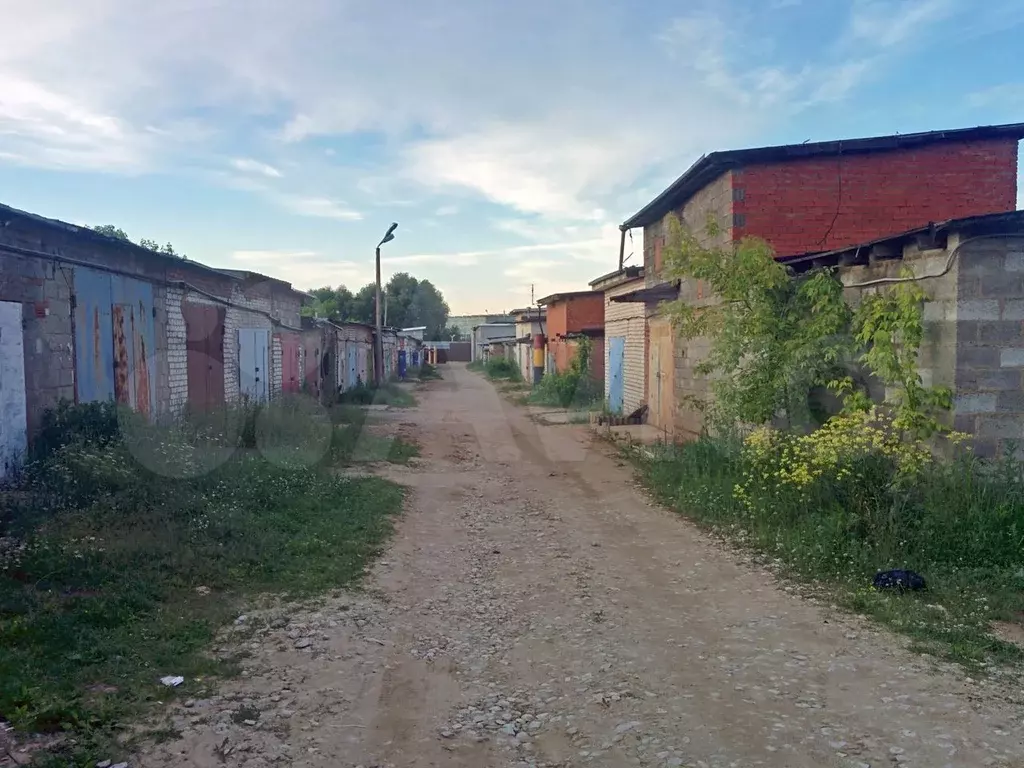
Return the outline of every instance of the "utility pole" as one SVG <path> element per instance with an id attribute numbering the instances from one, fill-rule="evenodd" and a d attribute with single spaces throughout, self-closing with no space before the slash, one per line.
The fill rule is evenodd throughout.
<path id="1" fill-rule="evenodd" d="M 381 245 L 394 239 L 394 232 L 398 225 L 397 222 L 391 225 L 383 238 L 376 248 L 375 268 L 376 272 L 375 283 L 375 318 L 376 334 L 374 354 L 374 373 L 376 386 L 382 385 L 384 380 L 383 337 L 383 329 L 381 307 L 381 282 L 380 251 Z"/>

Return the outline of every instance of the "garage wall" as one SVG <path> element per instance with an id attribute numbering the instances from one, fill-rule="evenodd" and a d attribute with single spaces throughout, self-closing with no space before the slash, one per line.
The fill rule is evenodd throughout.
<path id="1" fill-rule="evenodd" d="M 620 295 L 642 288 L 644 284 L 643 278 L 637 278 L 605 290 L 605 377 L 605 400 L 609 400 L 610 388 L 610 362 L 608 358 L 612 346 L 610 339 L 614 337 L 624 337 L 624 360 L 623 413 L 629 414 L 645 402 L 646 339 L 645 328 L 645 307 L 643 303 L 610 301 L 611 297 Z"/>

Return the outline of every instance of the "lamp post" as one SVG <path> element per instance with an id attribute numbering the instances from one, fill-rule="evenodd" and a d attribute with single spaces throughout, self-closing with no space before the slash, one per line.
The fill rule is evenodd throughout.
<path id="1" fill-rule="evenodd" d="M 383 385 L 384 375 L 383 344 L 383 329 L 381 307 L 381 281 L 380 258 L 380 249 L 383 244 L 394 239 L 394 232 L 398 225 L 396 221 L 389 227 L 385 235 L 376 248 L 375 310 L 376 340 L 374 354 L 374 371 L 375 381 L 378 386 Z"/>

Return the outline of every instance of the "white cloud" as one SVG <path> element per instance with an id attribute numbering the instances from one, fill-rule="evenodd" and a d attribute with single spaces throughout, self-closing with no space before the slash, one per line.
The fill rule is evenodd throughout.
<path id="1" fill-rule="evenodd" d="M 286 280 L 300 290 L 326 285 L 340 285 L 357 286 L 373 279 L 373 262 L 362 263 L 336 258 L 311 250 L 237 250 L 230 253 L 223 261 L 213 260 L 211 266 L 252 271 Z"/>
<path id="2" fill-rule="evenodd" d="M 345 221 L 358 221 L 362 219 L 363 215 L 340 202 L 326 198 L 282 195 L 277 197 L 283 206 L 295 213 L 305 216 L 335 219 Z"/>
<path id="3" fill-rule="evenodd" d="M 849 37 L 856 42 L 883 49 L 898 46 L 922 31 L 923 27 L 947 17 L 955 11 L 955 0 L 855 0 L 850 19 Z"/>
<path id="4" fill-rule="evenodd" d="M 458 214 L 460 210 L 459 206 L 455 205 L 445 205 L 438 208 L 435 212 L 435 216 L 450 216 Z"/>
<path id="5" fill-rule="evenodd" d="M 135 0 L 0 0 L 0 18 L 16 19 L 17 34 L 7 36 L 0 52 L 0 162 L 57 168 L 126 172 L 203 167 L 224 173 L 224 182 L 262 196 L 293 214 L 356 222 L 371 205 L 423 205 L 440 217 L 456 213 L 428 198 L 431 192 L 455 192 L 463 212 L 478 198 L 549 222 L 595 229 L 626 216 L 647 200 L 634 187 L 654 174 L 667 181 L 703 152 L 744 143 L 814 105 L 846 98 L 909 44 L 945 21 L 979 17 L 1017 19 L 1011 0 L 977 7 L 960 0 L 852 0 L 846 26 L 826 30 L 812 53 L 799 46 L 771 46 L 780 15 L 765 4 L 692 4 L 674 20 L 648 8 L 651 24 L 623 30 L 631 6 L 620 0 L 587 6 L 585 22 L 567 25 L 565 5 L 537 0 L 507 3 L 448 0 L 356 2 L 297 0 L 293 3 L 179 0 L 143 4 Z M 788 7 L 787 19 L 806 12 L 795 0 L 772 0 L 774 8 Z M 287 190 L 267 186 L 285 176 L 303 186 Z M 661 46 L 652 44 L 650 29 L 668 29 Z M 563 233 L 537 243 L 577 240 Z M 396 44 L 385 51 L 380 42 L 383 31 Z M 353 158 L 356 165 L 339 171 L 336 162 Z M 312 138 L 338 141 L 329 148 Z"/>
<path id="6" fill-rule="evenodd" d="M 237 170 L 246 173 L 250 173 L 264 176 L 270 178 L 281 178 L 282 174 L 279 170 L 268 164 L 248 158 L 236 158 L 231 160 L 231 166 Z"/>

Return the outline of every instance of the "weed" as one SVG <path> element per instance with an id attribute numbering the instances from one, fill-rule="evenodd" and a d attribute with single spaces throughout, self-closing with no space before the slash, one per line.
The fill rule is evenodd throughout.
<path id="1" fill-rule="evenodd" d="M 1023 650 L 994 638 L 988 629 L 994 620 L 1019 620 L 1024 610 L 1024 475 L 1019 465 L 1011 463 L 986 464 L 968 456 L 952 463 L 930 462 L 915 470 L 913 482 L 907 482 L 905 465 L 881 451 L 868 451 L 832 467 L 823 466 L 806 484 L 777 478 L 771 483 L 759 475 L 764 465 L 763 448 L 752 455 L 737 438 L 703 438 L 692 443 L 655 449 L 651 459 L 636 458 L 647 485 L 658 498 L 701 523 L 777 560 L 791 575 L 824 585 L 841 605 L 866 614 L 913 638 L 920 648 L 970 666 L 1024 658 Z M 905 567 L 925 575 L 929 588 L 926 593 L 884 594 L 869 587 L 876 571 Z"/>
<path id="2" fill-rule="evenodd" d="M 418 377 L 421 380 L 438 380 L 443 378 L 437 367 L 429 363 L 425 363 L 419 368 Z"/>

